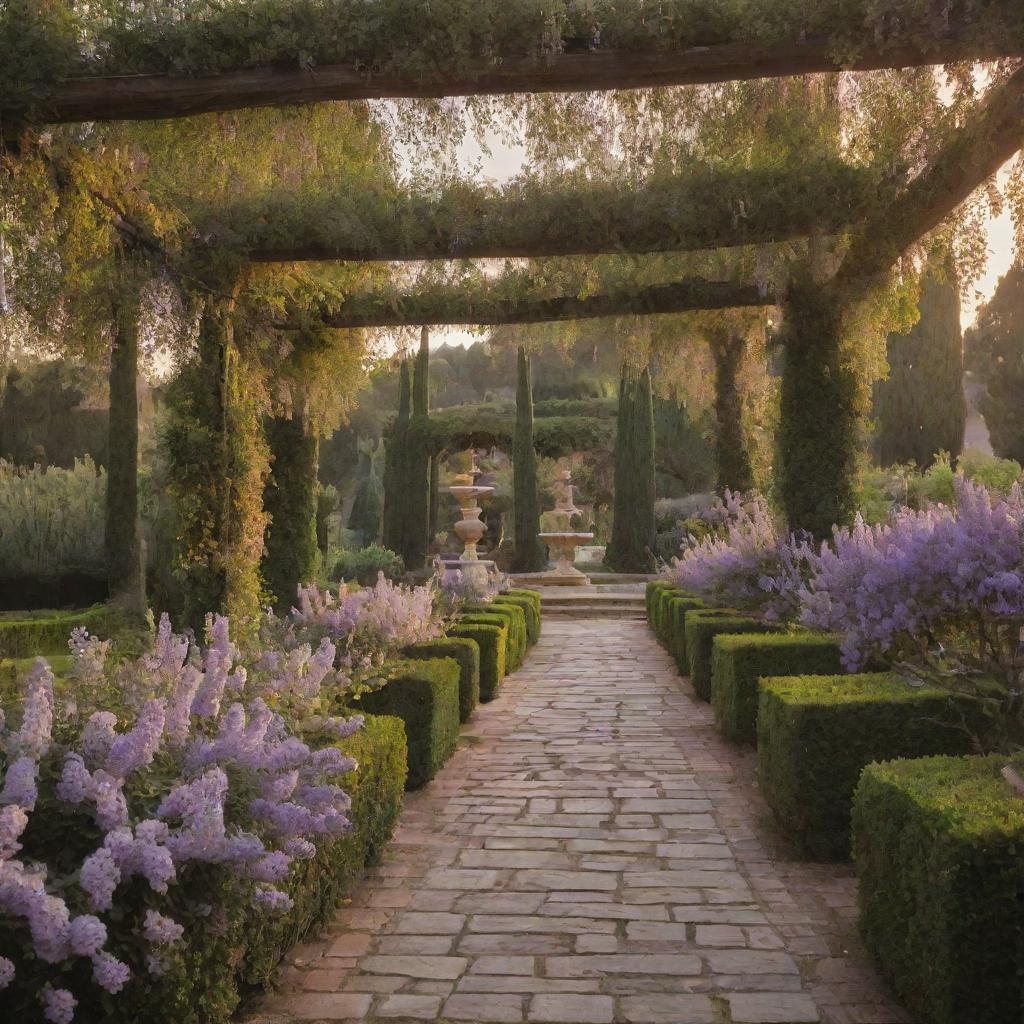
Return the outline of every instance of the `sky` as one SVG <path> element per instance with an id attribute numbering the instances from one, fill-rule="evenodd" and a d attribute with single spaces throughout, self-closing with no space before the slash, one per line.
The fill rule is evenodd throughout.
<path id="1" fill-rule="evenodd" d="M 962 327 L 967 328 L 973 324 L 978 310 L 992 295 L 1000 277 L 1009 269 L 1013 254 L 1013 225 L 1009 211 L 1005 211 L 998 217 L 989 219 L 987 227 L 989 257 L 986 272 L 964 297 L 961 314 Z M 527 153 L 522 146 L 509 146 L 495 136 L 489 137 L 487 143 L 490 153 L 483 152 L 473 136 L 469 133 L 459 150 L 459 166 L 465 173 L 477 175 L 500 184 L 515 176 L 524 168 Z M 482 338 L 480 334 L 457 328 L 436 327 L 431 334 L 431 348 L 447 344 L 469 345 Z M 1004 169 L 999 178 L 1004 183 L 1008 173 Z"/>

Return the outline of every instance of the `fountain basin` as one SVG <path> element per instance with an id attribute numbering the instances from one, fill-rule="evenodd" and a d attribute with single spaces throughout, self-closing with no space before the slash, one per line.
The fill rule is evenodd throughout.
<path id="1" fill-rule="evenodd" d="M 576 548 L 585 544 L 594 538 L 594 534 L 590 533 L 563 531 L 565 532 L 543 532 L 538 534 L 538 538 L 548 544 L 554 564 L 550 570 L 543 574 L 543 582 L 553 585 L 585 585 L 589 583 L 588 577 L 574 566 Z"/>

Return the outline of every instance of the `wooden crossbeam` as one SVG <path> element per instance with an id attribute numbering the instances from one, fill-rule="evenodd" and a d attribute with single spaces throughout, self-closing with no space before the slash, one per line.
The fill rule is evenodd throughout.
<path id="1" fill-rule="evenodd" d="M 497 295 L 486 289 L 476 291 L 456 286 L 395 295 L 370 293 L 350 296 L 339 309 L 324 308 L 316 319 L 330 328 L 361 328 L 430 325 L 494 325 L 523 324 L 620 316 L 639 316 L 774 305 L 777 300 L 773 292 L 754 285 L 694 278 L 677 282 L 632 289 L 622 289 L 584 297 L 569 295 L 538 298 L 531 297 L 513 298 Z"/>
<path id="2" fill-rule="evenodd" d="M 925 44 L 911 41 L 883 47 L 866 46 L 849 61 L 837 61 L 833 47 L 824 41 L 806 40 L 775 44 L 731 43 L 674 50 L 651 44 L 650 49 L 566 52 L 544 58 L 508 56 L 467 70 L 420 73 L 374 72 L 341 63 L 307 70 L 273 66 L 236 69 L 205 77 L 189 78 L 158 74 L 73 78 L 60 85 L 35 116 L 51 123 L 172 118 L 240 108 L 314 103 L 323 101 L 614 90 L 712 83 L 838 71 L 917 67 L 966 60 L 989 60 L 1024 55 L 1024 40 L 1011 37 L 968 43 L 954 34 Z"/>

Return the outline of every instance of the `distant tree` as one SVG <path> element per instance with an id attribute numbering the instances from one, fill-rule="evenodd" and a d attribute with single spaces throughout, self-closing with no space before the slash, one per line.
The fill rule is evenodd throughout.
<path id="1" fill-rule="evenodd" d="M 399 371 L 398 414 L 386 437 L 384 479 L 383 546 L 395 552 L 404 550 L 406 497 L 405 492 L 406 457 L 411 409 L 411 377 L 409 359 L 402 359 Z"/>
<path id="2" fill-rule="evenodd" d="M 887 341 L 887 354 L 890 370 L 888 379 L 876 383 L 874 395 L 874 415 L 876 419 L 875 453 L 880 466 L 911 462 L 923 470 L 932 463 L 937 452 L 946 451 L 955 459 L 962 450 L 966 416 L 966 401 L 963 390 L 963 341 L 960 325 L 960 304 L 957 286 L 951 275 L 928 272 L 923 281 L 919 306 L 920 318 L 910 332 L 904 335 L 892 334 Z"/>
<path id="3" fill-rule="evenodd" d="M 403 546 L 397 551 L 402 555 L 406 569 L 414 571 L 423 567 L 431 538 L 428 534 L 430 517 L 430 453 L 425 441 L 429 420 L 429 330 L 424 326 L 421 331 L 420 346 L 416 357 L 412 393 L 412 412 L 405 459 L 404 496 L 406 526 Z"/>
<path id="4" fill-rule="evenodd" d="M 654 401 L 654 414 L 656 445 L 657 493 L 664 497 L 674 497 L 711 489 L 715 484 L 715 454 L 713 446 L 705 435 L 706 421 L 695 421 L 686 408 L 677 400 L 656 397 Z"/>
<path id="5" fill-rule="evenodd" d="M 519 346 L 517 356 L 517 379 L 516 422 L 513 447 L 513 477 L 514 549 L 512 568 L 519 572 L 537 572 L 544 567 L 544 556 L 539 539 L 540 507 L 537 479 L 537 459 L 533 438 L 533 406 L 530 359 L 524 347 Z"/>
<path id="6" fill-rule="evenodd" d="M 1017 264 L 1001 278 L 992 298 L 980 313 L 975 327 L 966 333 L 965 346 L 969 368 L 978 373 L 985 386 L 985 392 L 980 403 L 980 411 L 985 419 L 995 455 L 1024 461 L 1024 264 Z"/>
<path id="7" fill-rule="evenodd" d="M 383 499 L 382 486 L 375 467 L 372 451 L 364 447 L 360 452 L 359 481 L 355 494 L 348 522 L 349 529 L 358 532 L 363 546 L 376 543 L 381 524 L 381 514 Z"/>

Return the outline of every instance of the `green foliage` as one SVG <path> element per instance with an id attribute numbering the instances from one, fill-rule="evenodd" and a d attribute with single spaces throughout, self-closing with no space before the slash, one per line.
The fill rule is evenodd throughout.
<path id="1" fill-rule="evenodd" d="M 708 606 L 700 599 L 688 596 L 679 591 L 670 591 L 667 603 L 663 610 L 663 616 L 666 622 L 666 632 L 669 638 L 667 646 L 674 659 L 678 672 L 684 676 L 689 674 L 689 661 L 686 648 L 685 617 L 688 612 L 698 610 L 705 610 Z"/>
<path id="2" fill-rule="evenodd" d="M 923 471 L 939 451 L 949 452 L 955 460 L 962 448 L 967 410 L 963 387 L 963 339 L 961 334 L 959 293 L 955 280 L 948 275 L 941 279 L 929 272 L 924 279 L 920 301 L 920 319 L 908 334 L 891 334 L 888 339 L 889 378 L 875 385 L 873 411 L 877 424 L 875 447 L 877 462 L 884 466 L 900 463 L 913 463 Z"/>
<path id="3" fill-rule="evenodd" d="M 101 575 L 105 572 L 104 531 L 106 476 L 87 456 L 82 462 L 76 461 L 72 469 L 48 468 L 18 468 L 0 459 L 0 576 L 48 576 L 70 571 L 81 571 Z"/>
<path id="4" fill-rule="evenodd" d="M 749 633 L 772 633 L 774 628 L 761 621 L 728 609 L 695 609 L 686 612 L 684 618 L 685 652 L 688 660 L 690 681 L 697 696 L 705 702 L 711 701 L 712 669 L 712 658 L 714 638 L 720 634 Z"/>
<path id="5" fill-rule="evenodd" d="M 1007 757 L 937 757 L 869 765 L 862 775 L 853 804 L 853 843 L 859 881 L 860 929 L 869 951 L 911 1015 L 925 1024 L 1018 1024 L 1024 999 L 1024 941 L 1020 904 L 1024 893 L 1024 803 L 1000 774 Z M 1015 758 L 1018 775 L 1024 768 L 1024 759 Z"/>
<path id="6" fill-rule="evenodd" d="M 790 530 L 806 530 L 820 540 L 830 537 L 833 525 L 849 525 L 855 512 L 853 487 L 860 422 L 857 381 L 854 370 L 842 352 L 843 315 L 840 307 L 827 291 L 813 282 L 802 281 L 792 284 L 786 307 L 785 343 L 778 442 L 781 471 L 779 483 L 783 507 Z"/>
<path id="7" fill-rule="evenodd" d="M 966 478 L 983 485 L 993 494 L 1007 495 L 1016 483 L 1020 481 L 1024 470 L 1019 462 L 1013 459 L 1000 458 L 969 450 L 959 459 L 959 470 Z"/>
<path id="8" fill-rule="evenodd" d="M 714 407 L 716 427 L 716 488 L 721 494 L 727 489 L 740 492 L 750 491 L 754 486 L 753 469 L 745 435 L 742 416 L 743 398 L 740 388 L 740 375 L 746 351 L 746 338 L 737 332 L 724 330 L 709 332 L 709 341 L 715 365 L 715 392 Z"/>
<path id="9" fill-rule="evenodd" d="M 511 672 L 518 668 L 522 661 L 526 648 L 526 633 L 525 616 L 522 609 L 510 605 L 498 606 L 489 603 L 476 605 L 472 604 L 464 606 L 459 620 L 468 623 L 495 625 L 503 625 L 506 630 L 506 671 Z"/>
<path id="10" fill-rule="evenodd" d="M 992 298 L 979 314 L 976 326 L 964 336 L 968 366 L 979 376 L 985 390 L 977 406 L 985 419 L 993 449 L 997 455 L 1024 463 L 1024 265 L 1019 264 L 1012 267 L 1001 279 Z"/>
<path id="11" fill-rule="evenodd" d="M 317 544 L 322 554 L 330 547 L 330 518 L 337 509 L 339 504 L 339 495 L 337 489 L 332 485 L 320 486 L 317 493 L 316 528 Z M 379 529 L 379 504 L 377 516 Z"/>
<path id="12" fill-rule="evenodd" d="M 428 660 L 398 660 L 387 663 L 383 673 L 386 681 L 382 687 L 360 694 L 356 706 L 372 714 L 394 715 L 404 721 L 408 745 L 408 789 L 419 788 L 434 777 L 454 751 L 459 734 L 460 682 L 460 667 L 458 661 L 448 657 Z"/>
<path id="13" fill-rule="evenodd" d="M 66 654 L 69 636 L 73 629 L 83 626 L 93 635 L 103 638 L 108 638 L 118 622 L 116 614 L 106 606 L 99 605 L 79 611 L 54 613 L 24 618 L 0 618 L 0 658 L 27 658 L 41 655 Z"/>
<path id="14" fill-rule="evenodd" d="M 956 503 L 956 474 L 951 464 L 949 455 L 945 452 L 937 452 L 932 465 L 921 475 L 910 475 L 907 479 L 907 491 L 906 502 L 910 507 L 922 509 L 931 504 L 943 504 L 952 508 Z"/>
<path id="15" fill-rule="evenodd" d="M 422 328 L 420 347 L 416 357 L 412 391 L 412 410 L 405 457 L 405 475 L 401 491 L 401 499 L 405 508 L 405 528 L 403 545 L 399 550 L 408 569 L 414 572 L 423 567 L 431 538 L 428 534 L 430 511 L 430 458 L 433 451 L 423 437 L 429 430 L 429 336 L 427 328 Z"/>
<path id="16" fill-rule="evenodd" d="M 764 679 L 761 684 L 757 736 L 759 785 L 778 819 L 806 854 L 822 861 L 849 857 L 850 811 L 857 780 L 865 766 L 874 761 L 900 757 L 912 758 L 941 753 L 964 753 L 972 749 L 971 731 L 985 728 L 979 702 L 936 687 L 918 687 L 892 674 L 862 674 L 841 676 L 806 676 Z"/>
<path id="17" fill-rule="evenodd" d="M 517 352 L 517 387 L 516 418 L 512 452 L 513 472 L 514 550 L 511 568 L 517 572 L 536 572 L 544 568 L 545 560 L 538 534 L 540 530 L 540 503 L 537 481 L 537 457 L 533 440 L 534 416 L 529 356 L 524 347 L 519 346 Z"/>
<path id="18" fill-rule="evenodd" d="M 645 588 L 645 604 L 648 622 L 654 627 L 654 598 L 658 591 L 667 588 L 674 588 L 672 582 L 664 578 L 659 578 L 647 581 Z"/>
<path id="19" fill-rule="evenodd" d="M 650 372 L 646 366 L 639 374 L 624 364 L 620 385 L 615 455 L 615 473 L 612 535 L 604 559 L 613 570 L 628 572 L 650 572 L 654 567 L 655 528 L 654 517 L 655 483 L 654 449 L 655 445 L 653 402 Z"/>
<path id="20" fill-rule="evenodd" d="M 526 636 L 527 646 L 533 646 L 539 641 L 541 628 L 541 614 L 539 610 L 539 594 L 536 601 L 528 592 L 498 594 L 490 603 L 490 607 L 501 605 L 514 605 L 522 609 L 525 617 Z"/>
<path id="21" fill-rule="evenodd" d="M 667 496 L 688 494 L 710 489 L 715 483 L 715 452 L 706 435 L 708 426 L 705 417 L 694 418 L 680 402 L 654 397 L 654 416 L 656 447 L 656 465 L 658 476 L 657 494 Z"/>
<path id="22" fill-rule="evenodd" d="M 379 573 L 384 573 L 385 577 L 393 582 L 403 575 L 405 571 L 403 560 L 397 553 L 378 545 L 372 545 L 355 551 L 343 551 L 331 570 L 331 579 L 337 582 L 354 580 L 364 586 L 371 586 L 377 582 Z"/>
<path id="23" fill-rule="evenodd" d="M 480 653 L 480 702 L 485 703 L 494 699 L 497 695 L 500 684 L 506 673 L 507 628 L 505 624 L 478 624 L 462 621 L 448 631 L 448 637 L 470 639 L 478 645 Z"/>
<path id="24" fill-rule="evenodd" d="M 395 829 L 402 806 L 407 772 L 407 747 L 404 723 L 397 717 L 368 715 L 363 729 L 338 745 L 359 764 L 341 783 L 352 800 L 351 818 L 355 830 L 329 843 L 320 844 L 315 858 L 294 864 L 286 888 L 294 903 L 288 912 L 277 915 L 260 914 L 249 921 L 243 970 L 245 984 L 268 986 L 274 981 L 274 972 L 289 950 L 298 942 L 327 925 L 361 880 L 365 866 L 376 862 Z"/>
<path id="25" fill-rule="evenodd" d="M 371 545 L 375 543 L 381 528 L 381 519 L 384 500 L 383 486 L 377 475 L 372 456 L 369 452 L 362 452 L 360 456 L 359 479 L 348 522 L 349 529 L 357 532 L 363 545 Z"/>
<path id="26" fill-rule="evenodd" d="M 319 487 L 317 479 L 318 441 L 316 435 L 309 433 L 304 418 L 296 414 L 289 418 L 273 417 L 265 425 L 265 432 L 272 459 L 270 476 L 264 489 L 263 506 L 269 519 L 262 561 L 262 573 L 276 607 L 287 609 L 295 601 L 298 586 L 315 580 L 319 561 L 319 547 L 317 541 L 317 506 Z"/>
<path id="27" fill-rule="evenodd" d="M 408 359 L 403 359 L 400 365 L 397 417 L 385 440 L 384 501 L 382 524 L 382 543 L 385 548 L 398 552 L 405 549 L 406 520 L 405 487 L 411 406 L 411 373 Z"/>
<path id="28" fill-rule="evenodd" d="M 717 635 L 713 640 L 711 696 L 717 726 L 724 737 L 735 742 L 754 745 L 757 741 L 757 725 L 760 679 L 764 677 L 837 674 L 842 670 L 840 650 L 837 641 L 827 636 L 803 632 L 772 635 L 768 634 Z"/>
<path id="29" fill-rule="evenodd" d="M 467 722 L 480 700 L 480 649 L 475 641 L 465 638 L 450 637 L 441 639 L 420 642 L 404 649 L 403 656 L 412 659 L 426 659 L 451 658 L 459 663 L 460 671 L 459 694 L 460 722 Z"/>

